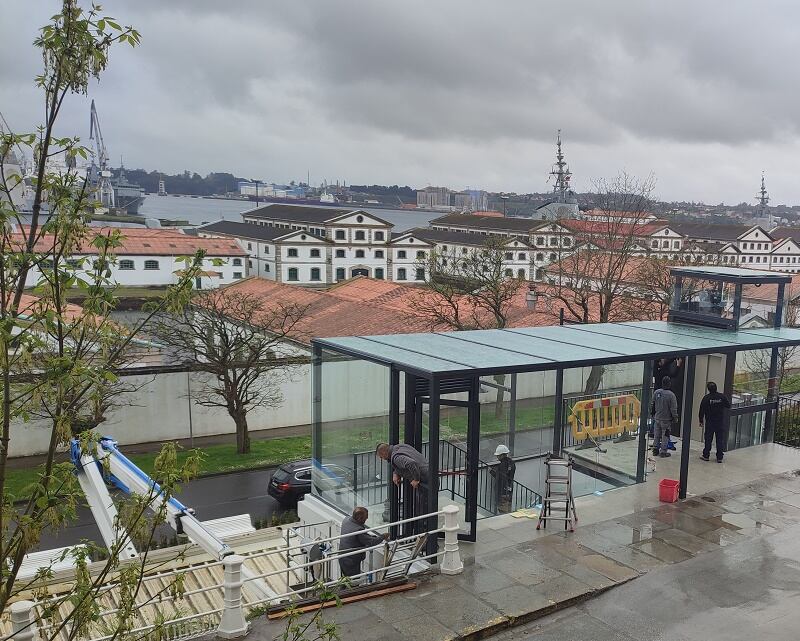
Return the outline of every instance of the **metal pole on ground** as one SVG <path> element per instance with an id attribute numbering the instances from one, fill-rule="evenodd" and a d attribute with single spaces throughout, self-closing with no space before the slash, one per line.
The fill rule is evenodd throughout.
<path id="1" fill-rule="evenodd" d="M 639 427 L 639 436 L 637 465 L 636 482 L 640 483 L 645 481 L 647 449 L 648 418 L 649 418 L 651 398 L 651 389 L 653 374 L 653 360 L 648 360 L 644 362 L 640 408 Z"/>
<path id="2" fill-rule="evenodd" d="M 562 443 L 563 439 L 563 385 L 564 369 L 556 369 L 555 394 L 555 401 L 554 414 L 552 451 L 555 456 L 561 456 Z"/>
<path id="3" fill-rule="evenodd" d="M 685 499 L 687 494 L 688 473 L 691 439 L 693 410 L 694 390 L 696 363 L 696 356 L 692 355 L 687 358 L 684 379 L 684 389 L 683 412 L 681 430 L 681 447 L 680 480 L 679 498 Z"/>
<path id="4" fill-rule="evenodd" d="M 510 454 L 513 458 L 515 444 L 516 422 L 517 383 L 517 374 L 511 374 L 510 387 L 510 398 L 509 421 L 509 428 L 508 447 L 510 451 Z"/>

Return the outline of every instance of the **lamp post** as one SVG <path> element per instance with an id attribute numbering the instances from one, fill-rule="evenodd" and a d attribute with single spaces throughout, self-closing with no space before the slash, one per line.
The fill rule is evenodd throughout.
<path id="1" fill-rule="evenodd" d="M 501 195 L 500 197 L 503 203 L 503 215 L 505 218 L 506 214 L 506 204 L 509 197 L 506 195 Z"/>

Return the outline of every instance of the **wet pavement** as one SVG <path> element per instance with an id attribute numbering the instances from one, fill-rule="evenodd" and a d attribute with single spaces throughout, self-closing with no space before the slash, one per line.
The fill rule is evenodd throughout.
<path id="1" fill-rule="evenodd" d="M 779 636 L 781 620 L 797 622 L 793 609 L 782 601 L 800 590 L 800 496 L 800 451 L 768 445 L 732 453 L 725 467 L 696 462 L 695 491 L 709 485 L 708 491 L 674 504 L 657 503 L 656 474 L 648 483 L 578 500 L 579 527 L 573 534 L 557 530 L 535 531 L 535 521 L 506 515 L 481 522 L 477 544 L 461 544 L 465 573 L 452 577 L 437 575 L 421 579 L 417 589 L 328 611 L 326 616 L 340 622 L 342 639 L 418 639 L 422 640 L 477 639 L 499 632 L 498 640 L 519 638 L 572 640 L 629 639 L 791 639 L 797 635 Z M 257 619 L 249 638 L 271 640 L 281 630 L 276 624 Z M 725 619 L 725 609 L 734 608 L 732 620 L 751 617 L 749 627 L 730 625 Z M 761 625 L 765 634 L 731 636 Z M 632 583 L 592 601 L 588 600 L 634 579 Z M 671 474 L 671 465 L 663 465 L 659 475 Z"/>

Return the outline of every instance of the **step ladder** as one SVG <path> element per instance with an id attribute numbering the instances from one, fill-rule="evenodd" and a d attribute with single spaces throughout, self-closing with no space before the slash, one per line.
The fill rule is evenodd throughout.
<path id="1" fill-rule="evenodd" d="M 569 456 L 565 459 L 549 454 L 545 460 L 547 475 L 545 481 L 546 488 L 536 529 L 546 528 L 548 520 L 562 521 L 566 529 L 573 533 L 577 519 L 572 490 L 572 481 L 573 459 Z M 563 516 L 558 515 L 563 508 Z"/>

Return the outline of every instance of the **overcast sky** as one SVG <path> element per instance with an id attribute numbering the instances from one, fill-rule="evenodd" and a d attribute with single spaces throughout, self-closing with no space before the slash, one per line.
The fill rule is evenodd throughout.
<path id="1" fill-rule="evenodd" d="M 307 0 L 288 2 L 197 0 L 104 1 L 105 12 L 141 30 L 143 43 L 136 50 L 118 47 L 100 84 L 91 88 L 114 165 L 123 154 L 126 166 L 166 171 L 220 171 L 280 182 L 311 176 L 311 182 L 344 180 L 349 183 L 428 184 L 523 192 L 545 191 L 559 127 L 577 191 L 590 189 L 592 180 L 625 171 L 638 175 L 655 174 L 658 197 L 669 200 L 752 202 L 764 170 L 773 203 L 800 203 L 798 172 L 800 105 L 800 4 L 787 0 L 592 0 L 563 2 L 440 0 Z M 31 130 L 41 118 L 41 99 L 31 83 L 41 59 L 31 44 L 37 30 L 58 7 L 57 0 L 1 0 L 0 19 L 0 110 L 16 130 Z M 76 95 L 65 110 L 62 133 L 88 137 L 89 99 Z"/>

